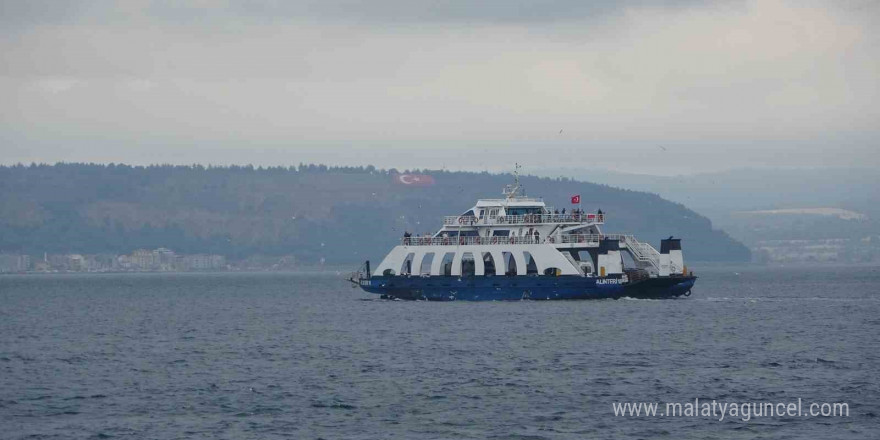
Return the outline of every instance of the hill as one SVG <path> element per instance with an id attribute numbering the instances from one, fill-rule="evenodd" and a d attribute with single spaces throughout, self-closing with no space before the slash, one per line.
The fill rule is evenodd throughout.
<path id="1" fill-rule="evenodd" d="M 328 167 L 321 165 L 260 168 L 249 166 L 214 167 L 194 166 L 141 166 L 85 164 L 0 166 L 0 251 L 24 253 L 127 253 L 137 248 L 169 247 L 180 253 L 214 253 L 237 259 L 253 255 L 293 255 L 306 264 L 325 258 L 328 263 L 346 263 L 380 258 L 398 241 L 404 231 L 423 233 L 438 230 L 442 216 L 464 212 L 479 198 L 500 196 L 501 188 L 512 181 L 512 175 L 438 171 L 416 171 L 433 176 L 434 184 L 417 186 L 397 184 L 396 170 L 380 170 L 373 167 Z M 530 196 L 542 196 L 548 204 L 566 208 L 571 194 L 581 194 L 583 207 L 593 210 L 601 208 L 608 216 L 605 231 L 633 233 L 658 247 L 660 238 L 672 235 L 684 237 L 686 258 L 703 261 L 748 261 L 750 251 L 721 231 L 712 229 L 710 221 L 679 204 L 667 201 L 656 195 L 565 179 L 524 177 L 522 181 Z"/>
<path id="2" fill-rule="evenodd" d="M 750 247 L 757 260 L 782 263 L 813 262 L 863 263 L 880 261 L 880 175 L 872 168 L 780 169 L 741 169 L 684 176 L 656 176 L 618 173 L 605 170 L 544 169 L 536 172 L 549 176 L 565 175 L 635 190 L 656 193 L 667 199 L 682 203 L 708 217 L 714 225 L 726 231 L 734 238 Z"/>

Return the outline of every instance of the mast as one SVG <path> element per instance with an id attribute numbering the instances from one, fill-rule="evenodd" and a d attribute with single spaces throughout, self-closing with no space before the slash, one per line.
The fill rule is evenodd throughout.
<path id="1" fill-rule="evenodd" d="M 504 194 L 508 200 L 515 198 L 518 194 L 520 195 L 524 194 L 524 190 L 521 186 L 519 179 L 519 172 L 522 166 L 515 162 L 515 168 L 514 175 L 515 181 L 513 186 L 509 185 L 505 186 L 503 190 L 502 194 Z"/>

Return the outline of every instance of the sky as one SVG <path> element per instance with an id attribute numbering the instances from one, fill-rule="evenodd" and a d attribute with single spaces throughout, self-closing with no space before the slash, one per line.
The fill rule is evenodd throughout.
<path id="1" fill-rule="evenodd" d="M 528 168 L 597 168 L 658 175 L 688 174 L 746 167 L 880 167 L 880 1 L 679 1 L 491 0 L 480 1 L 382 0 L 124 1 L 0 0 L 0 163 L 59 162 L 294 165 L 302 162 L 399 168 L 512 171 L 516 161 Z"/>

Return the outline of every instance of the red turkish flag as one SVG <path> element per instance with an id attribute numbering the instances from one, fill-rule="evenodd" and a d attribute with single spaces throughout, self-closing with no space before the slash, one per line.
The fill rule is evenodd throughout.
<path id="1" fill-rule="evenodd" d="M 575 195 L 571 197 L 571 203 L 574 204 L 579 204 L 580 202 L 580 195 Z"/>
<path id="2" fill-rule="evenodd" d="M 394 183 L 410 186 L 426 186 L 433 185 L 435 182 L 432 176 L 428 175 L 418 174 L 398 174 L 394 176 Z"/>

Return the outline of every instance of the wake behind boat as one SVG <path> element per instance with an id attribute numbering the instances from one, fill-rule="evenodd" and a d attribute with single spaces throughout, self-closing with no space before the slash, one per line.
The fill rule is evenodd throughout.
<path id="1" fill-rule="evenodd" d="M 517 175 L 515 184 L 506 186 L 503 199 L 482 199 L 461 215 L 444 217 L 442 229 L 430 236 L 405 236 L 372 272 L 368 260 L 361 270 L 352 274 L 349 280 L 367 292 L 395 299 L 448 301 L 584 299 L 601 298 L 664 298 L 689 296 L 696 279 L 683 263 L 680 239 L 670 237 L 661 241 L 660 251 L 630 235 L 603 233 L 599 227 L 605 223 L 605 213 L 589 213 L 576 209 L 567 214 L 550 208 L 539 198 L 531 198 L 524 195 Z M 633 267 L 625 267 L 623 253 L 629 256 Z M 579 205 L 579 195 L 571 199 Z"/>

